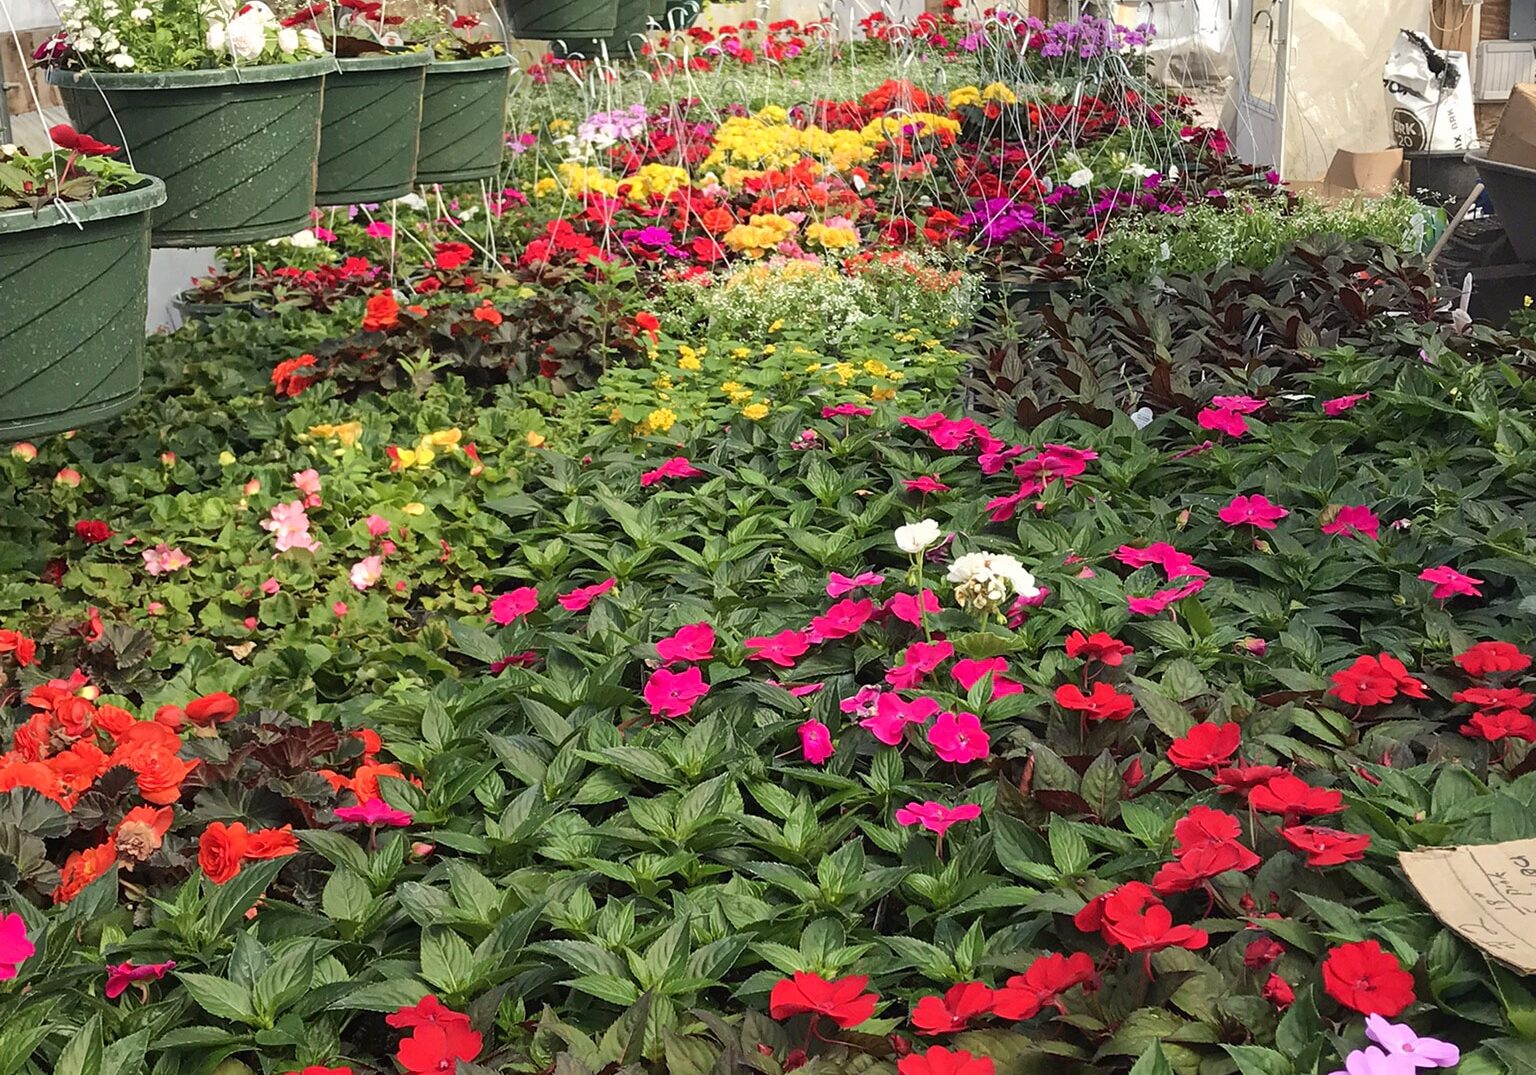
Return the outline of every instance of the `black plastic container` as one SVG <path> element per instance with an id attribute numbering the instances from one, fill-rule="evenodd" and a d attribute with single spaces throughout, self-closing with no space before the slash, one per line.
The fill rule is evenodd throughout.
<path id="1" fill-rule="evenodd" d="M 1490 160 L 1479 150 L 1466 154 L 1466 161 L 1474 166 L 1486 187 L 1496 215 L 1502 223 L 1517 258 L 1523 262 L 1536 262 L 1536 170 Z"/>

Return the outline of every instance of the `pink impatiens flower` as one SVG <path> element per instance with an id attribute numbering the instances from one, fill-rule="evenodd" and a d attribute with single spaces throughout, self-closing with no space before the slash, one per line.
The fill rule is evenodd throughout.
<path id="1" fill-rule="evenodd" d="M 1363 504 L 1337 507 L 1332 518 L 1321 525 L 1322 532 L 1326 534 L 1354 537 L 1367 537 L 1374 541 L 1379 540 L 1380 520 L 1371 509 Z"/>
<path id="2" fill-rule="evenodd" d="M 656 669 L 643 687 L 643 697 L 650 707 L 652 716 L 672 719 L 683 716 L 690 712 L 696 702 L 707 694 L 710 688 L 703 680 L 700 667 L 691 665 L 678 674 L 664 668 Z"/>
<path id="3" fill-rule="evenodd" d="M 903 663 L 889 670 L 885 677 L 888 684 L 899 689 L 911 689 L 946 660 L 953 656 L 954 646 L 947 641 L 929 642 L 915 642 L 906 649 L 903 656 Z"/>
<path id="4" fill-rule="evenodd" d="M 608 592 L 616 585 L 616 578 L 611 577 L 602 582 L 575 589 L 557 597 L 558 602 L 568 611 L 577 612 L 584 611 L 599 597 Z"/>
<path id="5" fill-rule="evenodd" d="M 365 234 L 373 238 L 388 239 L 394 236 L 394 228 L 386 221 L 372 221 L 365 227 Z"/>
<path id="6" fill-rule="evenodd" d="M 321 547 L 309 532 L 310 521 L 307 516 L 304 501 L 294 500 L 272 506 L 268 519 L 260 521 L 261 527 L 274 534 L 278 553 L 296 549 L 315 552 Z"/>
<path id="7" fill-rule="evenodd" d="M 352 567 L 349 574 L 349 579 L 353 587 L 360 591 L 366 591 L 380 581 L 383 573 L 382 558 L 376 554 L 363 559 Z"/>
<path id="8" fill-rule="evenodd" d="M 968 692 L 988 674 L 992 676 L 992 699 L 1023 692 L 1023 685 L 1007 677 L 1008 662 L 1004 656 L 985 659 L 970 658 L 957 661 L 951 670 L 951 675 Z"/>
<path id="9" fill-rule="evenodd" d="M 1197 423 L 1200 428 L 1216 431 L 1235 438 L 1243 436 L 1250 430 L 1244 415 L 1232 410 L 1216 408 L 1205 408 L 1198 412 Z"/>
<path id="10" fill-rule="evenodd" d="M 106 966 L 107 978 L 104 992 L 107 999 L 117 999 L 127 990 L 130 984 L 146 981 L 157 981 L 163 979 L 166 973 L 176 967 L 176 961 L 167 961 L 162 963 L 152 964 L 134 964 L 129 962 Z"/>
<path id="11" fill-rule="evenodd" d="M 657 641 L 656 646 L 659 658 L 668 664 L 683 662 L 692 663 L 712 660 L 716 635 L 711 625 L 702 622 L 681 627 L 672 635 Z"/>
<path id="12" fill-rule="evenodd" d="M 840 598 L 856 589 L 867 587 L 876 587 L 884 583 L 884 576 L 874 572 L 863 572 L 851 578 L 832 570 L 829 575 L 826 591 L 828 598 Z"/>
<path id="13" fill-rule="evenodd" d="M 874 706 L 874 712 L 859 722 L 861 726 L 870 731 L 878 741 L 889 746 L 896 746 L 902 742 L 907 724 L 924 724 L 941 708 L 938 702 L 924 695 L 906 702 L 893 693 L 880 694 Z"/>
<path id="14" fill-rule="evenodd" d="M 805 632 L 792 629 L 787 629 L 771 636 L 756 636 L 745 639 L 744 644 L 748 650 L 748 660 L 768 662 L 783 668 L 793 668 L 796 659 L 808 651 L 809 639 Z"/>
<path id="15" fill-rule="evenodd" d="M 338 819 L 345 822 L 364 824 L 372 826 L 384 825 L 404 828 L 413 822 L 413 814 L 389 805 L 382 798 L 373 798 L 353 806 L 338 807 L 334 812 Z"/>
<path id="16" fill-rule="evenodd" d="M 1120 546 L 1114 555 L 1122 563 L 1134 569 L 1155 565 L 1160 567 L 1171 581 L 1184 577 L 1206 578 L 1209 573 L 1194 564 L 1191 556 L 1178 550 L 1166 542 L 1156 542 L 1143 548 L 1126 545 Z"/>
<path id="17" fill-rule="evenodd" d="M 1141 597 L 1132 595 L 1127 597 L 1127 605 L 1131 612 L 1140 615 L 1159 615 L 1174 604 L 1202 590 L 1206 582 L 1205 578 L 1195 578 L 1182 586 L 1155 591 L 1151 596 Z"/>
<path id="18" fill-rule="evenodd" d="M 803 756 L 808 763 L 815 765 L 823 765 L 835 752 L 829 728 L 822 722 L 814 719 L 806 721 L 800 725 L 798 730 L 801 741 Z"/>
<path id="19" fill-rule="evenodd" d="M 191 564 L 191 559 L 178 548 L 173 548 L 162 542 L 152 548 L 143 550 L 141 554 L 147 572 L 152 576 L 174 572 Z"/>
<path id="20" fill-rule="evenodd" d="M 490 617 L 498 626 L 507 626 L 535 610 L 538 604 L 538 593 L 536 587 L 523 586 L 498 596 L 491 603 Z"/>
<path id="21" fill-rule="evenodd" d="M 1462 573 L 1447 565 L 1424 569 L 1417 578 L 1435 585 L 1431 595 L 1434 599 L 1446 600 L 1456 596 L 1483 596 L 1479 587 L 1485 580 Z"/>
<path id="22" fill-rule="evenodd" d="M 905 487 L 908 492 L 929 493 L 936 493 L 950 490 L 950 486 L 938 480 L 937 476 L 929 475 L 923 475 L 917 478 L 904 480 Z"/>
<path id="23" fill-rule="evenodd" d="M 274 595 L 280 591 L 281 587 L 281 583 L 274 577 L 269 577 L 262 583 L 260 588 L 265 595 L 270 596 Z"/>
<path id="24" fill-rule="evenodd" d="M 895 820 L 901 825 L 907 827 L 918 825 L 941 836 L 952 826 L 959 822 L 977 819 L 981 814 L 981 807 L 976 804 L 964 804 L 951 808 L 935 801 L 919 802 L 913 801 L 895 811 Z"/>
<path id="25" fill-rule="evenodd" d="M 1322 408 L 1326 416 L 1337 416 L 1352 408 L 1358 404 L 1371 398 L 1371 393 L 1364 393 L 1347 395 L 1322 402 Z"/>
<path id="26" fill-rule="evenodd" d="M 836 640 L 856 634 L 872 616 L 874 611 L 873 600 L 867 599 L 856 600 L 845 599 L 830 607 L 825 614 L 814 617 L 811 622 L 811 632 L 821 640 Z"/>
<path id="27" fill-rule="evenodd" d="M 704 473 L 692 465 L 686 457 L 678 456 L 668 460 L 658 467 L 642 474 L 640 481 L 641 487 L 648 487 L 666 479 L 685 479 L 700 476 Z"/>
<path id="28" fill-rule="evenodd" d="M 947 712 L 940 714 L 928 731 L 928 741 L 942 761 L 964 764 L 985 759 L 990 754 L 990 740 L 976 715 L 968 712 L 953 713 Z"/>
<path id="29" fill-rule="evenodd" d="M 886 611 L 901 621 L 914 625 L 921 625 L 923 614 L 937 614 L 940 610 L 937 597 L 931 589 L 924 589 L 919 596 L 903 593 L 899 593 L 893 596 L 886 605 Z"/>
<path id="30" fill-rule="evenodd" d="M 833 406 L 824 406 L 821 412 L 822 419 L 830 419 L 836 417 L 865 417 L 873 415 L 875 411 L 871 408 L 852 403 L 844 403 Z"/>
<path id="31" fill-rule="evenodd" d="M 9 913 L 0 917 L 0 980 L 9 980 L 17 977 L 20 964 L 36 953 L 35 945 L 26 937 L 26 923 L 20 914 Z"/>
<path id="32" fill-rule="evenodd" d="M 1261 494 L 1234 496 L 1230 503 L 1219 511 L 1218 517 L 1229 526 L 1251 525 L 1258 529 L 1269 530 L 1275 529 L 1278 521 L 1289 514 L 1288 510 L 1278 505 L 1274 504 Z"/>

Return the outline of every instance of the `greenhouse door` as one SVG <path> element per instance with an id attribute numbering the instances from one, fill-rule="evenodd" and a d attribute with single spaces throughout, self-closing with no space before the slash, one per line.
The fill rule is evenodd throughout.
<path id="1" fill-rule="evenodd" d="M 1287 61 L 1290 35 L 1290 0 L 1237 0 L 1238 16 L 1232 24 L 1237 56 L 1237 77 L 1232 97 L 1236 105 L 1230 134 L 1237 154 L 1249 163 L 1283 169 Z"/>

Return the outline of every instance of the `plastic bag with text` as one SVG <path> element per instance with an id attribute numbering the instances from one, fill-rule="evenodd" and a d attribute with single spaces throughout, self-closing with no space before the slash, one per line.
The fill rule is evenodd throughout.
<path id="1" fill-rule="evenodd" d="M 1476 140 L 1475 112 L 1466 53 L 1437 50 L 1424 35 L 1405 29 L 1400 32 L 1385 63 L 1384 78 L 1393 143 L 1411 151 L 1453 151 L 1471 149 Z"/>

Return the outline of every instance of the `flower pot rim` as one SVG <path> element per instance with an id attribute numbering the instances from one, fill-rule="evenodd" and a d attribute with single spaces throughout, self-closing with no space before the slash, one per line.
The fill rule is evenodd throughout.
<path id="1" fill-rule="evenodd" d="M 62 226 L 72 227 L 71 220 L 84 223 L 121 217 L 152 210 L 166 201 L 166 190 L 162 180 L 146 175 L 139 184 L 120 192 L 97 196 L 87 201 L 68 203 L 68 216 L 56 205 L 50 204 L 35 213 L 26 207 L 0 212 L 0 236 Z"/>
<path id="2" fill-rule="evenodd" d="M 371 53 L 355 57 L 337 57 L 335 61 L 337 71 L 329 73 L 346 73 L 367 71 L 405 69 L 427 67 L 432 63 L 432 54 L 426 50 L 375 53 Z"/>
<path id="3" fill-rule="evenodd" d="M 440 72 L 494 70 L 512 67 L 512 56 L 505 52 L 496 56 L 446 60 L 434 57 L 428 68 L 428 75 Z"/>
<path id="4" fill-rule="evenodd" d="M 157 72 L 112 72 L 91 70 L 75 71 L 53 68 L 47 71 L 49 84 L 85 90 L 95 87 L 104 90 L 126 91 L 188 89 L 258 83 L 271 83 L 316 78 L 337 71 L 337 59 L 328 55 L 316 59 L 284 64 L 271 64 Z"/>

